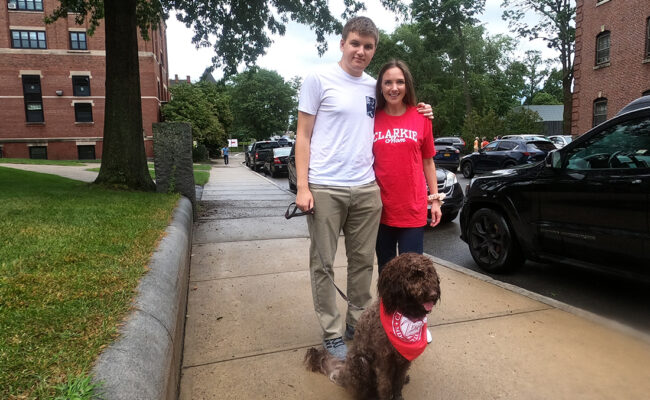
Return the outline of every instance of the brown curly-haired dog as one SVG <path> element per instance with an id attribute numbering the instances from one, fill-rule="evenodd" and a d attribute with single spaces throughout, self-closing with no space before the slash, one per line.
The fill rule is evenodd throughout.
<path id="1" fill-rule="evenodd" d="M 413 253 L 405 253 L 388 262 L 379 277 L 378 286 L 379 299 L 369 308 L 365 310 L 357 324 L 354 337 L 345 360 L 339 360 L 332 356 L 324 349 L 310 348 L 305 356 L 305 362 L 309 370 L 325 374 L 333 381 L 352 391 L 357 399 L 370 399 L 377 398 L 381 400 L 402 399 L 402 389 L 407 380 L 407 372 L 411 363 L 395 349 L 384 330 L 380 317 L 380 299 L 387 315 L 397 311 L 412 320 L 420 320 L 428 314 L 440 297 L 439 278 L 431 260 L 425 256 Z"/>

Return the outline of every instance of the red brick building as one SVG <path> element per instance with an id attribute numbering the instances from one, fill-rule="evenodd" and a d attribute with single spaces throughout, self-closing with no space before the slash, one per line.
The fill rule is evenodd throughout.
<path id="1" fill-rule="evenodd" d="M 47 26 L 42 20 L 51 13 L 60 2 L 56 0 L 0 0 L 0 157 L 13 158 L 84 159 L 101 158 L 104 120 L 105 88 L 105 33 L 101 24 L 92 37 L 86 33 L 86 27 L 75 24 L 73 15 Z M 164 23 L 157 31 L 151 32 L 149 41 L 139 40 L 139 55 L 144 137 L 147 157 L 153 157 L 152 123 L 160 121 L 160 103 L 168 100 L 167 48 Z"/>
<path id="2" fill-rule="evenodd" d="M 592 127 L 612 117 L 629 102 L 643 95 L 650 94 L 650 0 L 577 0 L 576 23 L 576 49 L 574 73 L 575 80 L 574 85 L 572 120 L 572 135 L 578 135 L 584 133 Z"/>

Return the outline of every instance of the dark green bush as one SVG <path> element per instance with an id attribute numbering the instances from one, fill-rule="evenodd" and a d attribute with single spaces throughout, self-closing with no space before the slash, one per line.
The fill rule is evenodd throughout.
<path id="1" fill-rule="evenodd" d="M 194 162 L 198 162 L 207 161 L 209 158 L 208 150 L 206 146 L 202 144 L 198 144 L 197 146 L 193 148 L 193 154 L 192 152 Z"/>

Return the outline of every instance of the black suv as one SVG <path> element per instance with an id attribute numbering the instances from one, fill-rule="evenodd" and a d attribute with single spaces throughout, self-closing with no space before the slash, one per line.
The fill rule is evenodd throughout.
<path id="1" fill-rule="evenodd" d="M 495 171 L 488 175 L 472 179 L 467 189 L 465 203 L 461 211 L 461 237 L 468 245 L 473 259 L 484 270 L 495 273 L 505 272 L 520 266 L 525 259 L 558 262 L 616 273 L 648 280 L 650 276 L 650 96 L 645 96 L 629 104 L 613 118 L 599 125 L 561 149 L 551 151 L 544 161 L 536 164 Z"/>
<path id="2" fill-rule="evenodd" d="M 465 150 L 466 143 L 465 142 L 461 137 L 451 136 L 447 137 L 439 137 L 435 138 L 435 141 L 441 143 L 442 146 L 443 143 L 446 145 L 454 146 L 456 148 L 461 152 Z"/>

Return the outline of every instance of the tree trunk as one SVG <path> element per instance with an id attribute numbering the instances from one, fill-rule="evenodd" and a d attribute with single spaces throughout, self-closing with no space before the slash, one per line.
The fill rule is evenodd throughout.
<path id="1" fill-rule="evenodd" d="M 149 174 L 144 146 L 138 51 L 138 30 L 136 18 L 136 0 L 104 1 L 105 19 L 106 77 L 105 113 L 102 160 L 100 171 L 95 183 L 121 186 L 136 190 L 155 191 L 155 186 Z"/>
<path id="2" fill-rule="evenodd" d="M 563 135 L 571 135 L 572 119 L 572 93 L 571 89 L 572 79 L 572 75 L 567 72 L 564 72 L 562 81 L 563 87 L 563 101 L 564 105 L 563 114 Z"/>

